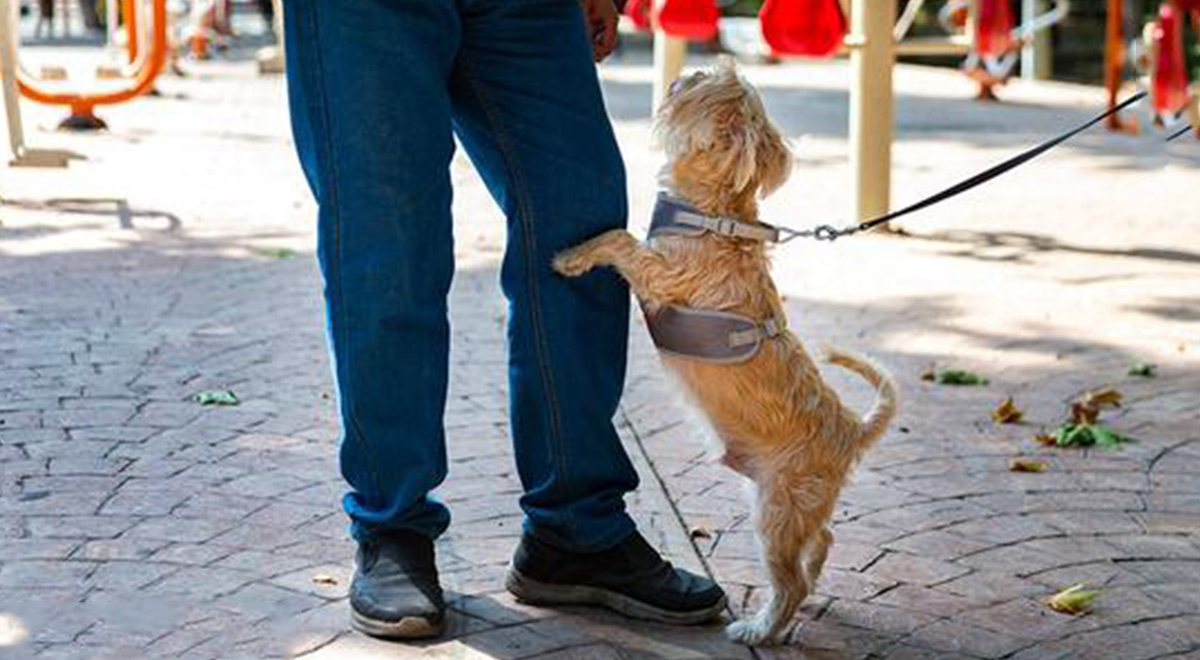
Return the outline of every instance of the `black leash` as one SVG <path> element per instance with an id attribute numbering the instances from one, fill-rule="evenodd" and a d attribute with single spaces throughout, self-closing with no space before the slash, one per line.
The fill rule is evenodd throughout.
<path id="1" fill-rule="evenodd" d="M 1090 128 L 1108 117 L 1145 98 L 1149 92 L 1143 91 L 1132 96 L 1114 107 L 1073 129 L 1021 153 L 933 195 L 901 209 L 856 225 L 840 228 L 826 224 L 807 230 L 796 230 L 782 226 L 776 227 L 788 235 L 781 243 L 802 237 L 811 237 L 817 240 L 832 241 L 838 238 L 869 230 L 875 227 L 954 197 L 995 178 L 1027 162 Z"/>
<path id="2" fill-rule="evenodd" d="M 1166 142 L 1169 142 L 1183 135 L 1189 131 L 1193 127 L 1189 124 L 1172 134 L 1165 139 Z"/>

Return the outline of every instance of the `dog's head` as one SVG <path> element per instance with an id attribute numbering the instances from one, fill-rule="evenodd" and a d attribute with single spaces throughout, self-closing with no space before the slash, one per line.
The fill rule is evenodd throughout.
<path id="1" fill-rule="evenodd" d="M 659 141 L 669 160 L 668 171 L 675 185 L 716 185 L 729 187 L 729 192 L 736 196 L 765 197 L 784 183 L 790 173 L 792 158 L 784 140 L 767 116 L 761 99 L 756 90 L 739 76 L 731 60 L 727 60 L 711 70 L 697 72 L 676 81 L 657 115 L 655 130 Z"/>

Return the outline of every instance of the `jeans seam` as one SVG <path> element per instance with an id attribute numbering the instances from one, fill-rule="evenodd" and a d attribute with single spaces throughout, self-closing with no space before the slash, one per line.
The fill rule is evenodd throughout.
<path id="1" fill-rule="evenodd" d="M 533 228 L 531 207 L 524 181 L 517 166 L 508 137 L 496 115 L 490 102 L 475 78 L 470 65 L 464 60 L 460 64 L 467 86 L 478 101 L 481 109 L 489 124 L 510 176 L 511 182 L 516 193 L 519 220 L 524 234 L 525 263 L 530 299 L 530 321 L 533 328 L 536 359 L 545 389 L 550 413 L 551 435 L 556 451 L 555 463 L 560 478 L 555 487 L 561 491 L 565 490 L 564 484 L 567 475 L 566 446 L 562 436 L 559 405 L 557 399 L 552 370 L 547 359 L 548 349 L 541 317 L 539 289 L 536 280 L 536 244 Z M 571 513 L 564 508 L 561 512 L 565 526 L 570 527 Z"/>
<path id="2" fill-rule="evenodd" d="M 343 242 L 341 236 L 342 217 L 337 186 L 337 173 L 339 169 L 331 135 L 332 123 L 327 102 L 328 89 L 325 83 L 323 56 L 320 37 L 320 21 L 316 14 L 322 0 L 315 0 L 306 13 L 310 21 L 311 51 L 316 61 L 311 74 L 316 87 L 320 90 L 316 104 L 319 108 L 320 120 L 325 130 L 312 132 L 320 135 L 321 146 L 326 156 L 326 164 L 325 199 L 322 204 L 329 203 L 332 210 L 332 225 L 333 254 L 331 279 L 335 290 L 333 312 L 338 321 L 338 326 L 334 333 L 335 342 L 345 347 L 345 353 L 353 353 L 347 328 L 345 306 L 342 301 L 341 265 Z M 345 415 L 345 421 L 353 430 L 372 457 L 377 455 L 372 444 L 360 427 L 353 412 L 353 406 L 349 406 L 350 412 Z M 373 461 L 368 461 L 368 470 L 373 487 L 375 500 L 381 496 L 381 479 Z M 336 364 L 347 371 L 347 379 L 352 368 L 351 360 L 339 360 L 335 357 Z M 345 404 L 339 397 L 339 403 Z"/>

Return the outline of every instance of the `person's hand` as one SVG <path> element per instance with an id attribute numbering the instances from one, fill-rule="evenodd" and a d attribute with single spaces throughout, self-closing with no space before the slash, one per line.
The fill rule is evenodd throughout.
<path id="1" fill-rule="evenodd" d="M 579 0 L 584 13 L 585 21 L 590 41 L 592 45 L 594 61 L 599 62 L 606 58 L 612 52 L 615 47 L 617 36 L 618 12 L 613 0 Z"/>

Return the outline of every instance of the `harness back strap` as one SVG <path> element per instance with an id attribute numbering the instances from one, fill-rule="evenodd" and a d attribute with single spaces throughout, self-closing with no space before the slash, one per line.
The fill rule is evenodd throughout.
<path id="1" fill-rule="evenodd" d="M 666 304 L 653 312 L 644 309 L 650 334 L 657 348 L 662 352 L 690 360 L 713 364 L 735 364 L 747 361 L 756 355 L 764 340 L 778 336 L 783 331 L 783 324 L 773 317 L 761 323 L 740 314 L 713 310 L 695 309 Z"/>

